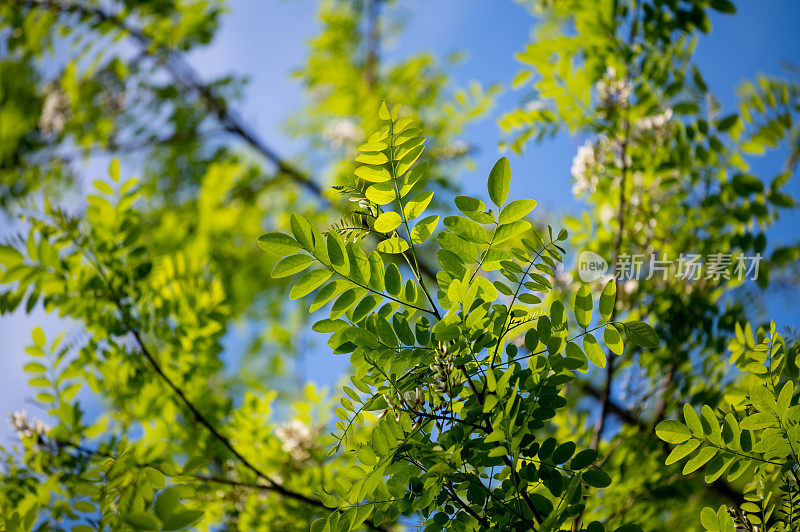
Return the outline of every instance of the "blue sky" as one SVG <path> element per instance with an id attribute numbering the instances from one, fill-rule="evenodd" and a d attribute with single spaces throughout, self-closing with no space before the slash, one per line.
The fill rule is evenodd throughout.
<path id="1" fill-rule="evenodd" d="M 211 45 L 188 58 L 204 77 L 231 72 L 251 78 L 238 112 L 273 147 L 286 155 L 296 154 L 301 144 L 287 136 L 282 127 L 286 118 L 302 105 L 302 92 L 290 76 L 292 70 L 302 64 L 307 42 L 320 28 L 315 19 L 316 2 L 309 0 L 230 0 L 231 11 L 223 20 L 221 30 Z M 405 31 L 382 54 L 389 59 L 424 50 L 442 57 L 455 50 L 464 51 L 467 59 L 450 71 L 459 85 L 475 79 L 485 84 L 509 82 L 518 67 L 512 55 L 528 42 L 533 19 L 523 5 L 509 0 L 414 0 L 402 3 L 407 23 Z M 760 73 L 781 74 L 783 61 L 800 62 L 800 32 L 796 31 L 800 13 L 800 3 L 795 0 L 742 1 L 737 16 L 713 15 L 711 35 L 700 39 L 696 60 L 713 92 L 726 107 L 734 103 L 736 84 Z M 570 193 L 569 166 L 580 140 L 561 136 L 540 146 L 531 146 L 523 156 L 512 156 L 513 181 L 512 196 L 536 198 L 540 209 L 558 213 L 580 209 Z M 0 317 L 0 412 L 25 408 L 38 414 L 24 399 L 30 394 L 21 368 L 32 327 L 40 323 L 51 338 L 69 325 L 38 311 L 29 317 L 21 313 Z M 519 93 L 505 90 L 491 116 L 469 127 L 464 138 L 479 148 L 475 170 L 457 177 L 467 193 L 484 195 L 485 175 L 498 156 L 497 143 L 499 132 L 495 118 L 518 101 Z M 306 358 L 304 373 L 312 379 L 329 385 L 336 381 L 341 364 L 320 348 Z M 797 322 L 800 317 L 800 304 L 779 297 L 768 306 L 781 323 Z M 794 242 L 800 235 L 800 215 L 781 221 L 774 234 L 779 242 Z M 771 174 L 783 162 L 779 152 L 760 160 L 755 169 Z M 0 445 L 8 441 L 8 430 L 4 421 L 0 422 Z M 789 188 L 796 198 L 800 197 L 800 186 L 795 178 Z"/>

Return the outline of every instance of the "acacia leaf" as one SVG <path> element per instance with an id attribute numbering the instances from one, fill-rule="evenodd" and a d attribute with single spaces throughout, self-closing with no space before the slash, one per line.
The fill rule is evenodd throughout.
<path id="1" fill-rule="evenodd" d="M 502 207 L 506 200 L 510 189 L 510 163 L 508 157 L 501 157 L 495 164 L 489 174 L 487 185 L 489 195 L 492 200 L 498 207 Z"/>

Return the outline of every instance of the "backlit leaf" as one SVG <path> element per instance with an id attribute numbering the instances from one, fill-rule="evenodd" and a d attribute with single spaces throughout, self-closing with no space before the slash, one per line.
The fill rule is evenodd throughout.
<path id="1" fill-rule="evenodd" d="M 510 186 L 510 163 L 508 157 L 501 157 L 495 164 L 490 172 L 487 185 L 489 196 L 495 204 L 500 207 L 504 204 L 508 195 Z"/>

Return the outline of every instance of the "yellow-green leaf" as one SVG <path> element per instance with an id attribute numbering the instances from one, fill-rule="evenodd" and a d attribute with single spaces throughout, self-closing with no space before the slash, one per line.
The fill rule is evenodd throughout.
<path id="1" fill-rule="evenodd" d="M 374 224 L 374 229 L 379 232 L 384 233 L 388 233 L 394 231 L 399 226 L 402 221 L 401 217 L 397 212 L 389 211 L 379 215 Z"/>
<path id="2" fill-rule="evenodd" d="M 314 262 L 314 258 L 305 254 L 296 254 L 285 258 L 276 264 L 271 274 L 273 278 L 283 278 L 305 270 L 308 266 Z"/>
<path id="3" fill-rule="evenodd" d="M 293 237 L 283 233 L 273 232 L 264 234 L 258 237 L 258 245 L 262 250 L 280 255 L 286 255 L 297 252 L 303 248 Z"/>
<path id="4" fill-rule="evenodd" d="M 583 349 L 589 361 L 599 368 L 604 368 L 606 364 L 606 357 L 604 351 L 591 333 L 587 333 L 583 339 Z"/>
<path id="5" fill-rule="evenodd" d="M 432 199 L 434 193 L 431 191 L 425 191 L 418 194 L 404 206 L 404 212 L 406 220 L 411 220 L 421 215 L 429 205 Z"/>
<path id="6" fill-rule="evenodd" d="M 399 237 L 393 237 L 378 243 L 377 250 L 384 253 L 393 254 L 399 254 L 405 252 L 409 248 L 409 244 L 403 239 Z"/>
<path id="7" fill-rule="evenodd" d="M 508 157 L 502 157 L 496 162 L 489 175 L 487 186 L 489 195 L 493 202 L 499 207 L 503 205 L 507 198 L 510 186 L 510 163 Z"/>
<path id="8" fill-rule="evenodd" d="M 391 182 L 384 182 L 382 183 L 374 183 L 368 187 L 365 193 L 366 196 L 369 200 L 378 205 L 385 205 L 390 203 L 395 200 L 396 196 L 394 187 Z"/>
<path id="9" fill-rule="evenodd" d="M 592 298 L 591 291 L 587 285 L 582 285 L 579 289 L 575 296 L 574 309 L 576 320 L 581 327 L 585 329 L 589 326 L 592 316 L 593 303 Z"/>
<path id="10" fill-rule="evenodd" d="M 365 181 L 373 183 L 380 183 L 388 181 L 391 179 L 391 174 L 387 169 L 381 166 L 363 165 L 355 169 L 355 175 Z"/>
<path id="11" fill-rule="evenodd" d="M 500 224 L 509 223 L 522 218 L 527 215 L 536 207 L 537 203 L 534 199 L 521 199 L 512 202 L 505 206 L 501 211 L 498 220 Z"/>
<path id="12" fill-rule="evenodd" d="M 608 321 L 613 313 L 614 309 L 616 294 L 616 284 L 614 279 L 610 279 L 606 284 L 601 294 L 599 304 L 599 310 L 603 320 Z"/>
<path id="13" fill-rule="evenodd" d="M 330 278 L 333 272 L 323 268 L 319 268 L 306 272 L 297 282 L 292 288 L 289 295 L 289 300 L 295 300 L 307 295 L 317 288 Z"/>
<path id="14" fill-rule="evenodd" d="M 437 226 L 439 221 L 439 215 L 433 215 L 421 219 L 412 229 L 410 237 L 413 244 L 418 245 L 423 243 L 428 240 Z"/>

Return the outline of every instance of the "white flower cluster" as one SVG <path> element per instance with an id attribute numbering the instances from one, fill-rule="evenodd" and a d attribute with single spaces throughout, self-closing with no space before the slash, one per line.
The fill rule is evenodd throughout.
<path id="1" fill-rule="evenodd" d="M 579 147 L 577 152 L 573 159 L 570 172 L 574 180 L 572 188 L 572 192 L 577 196 L 585 191 L 594 192 L 598 181 L 598 171 L 602 169 L 602 163 L 599 162 L 600 157 L 598 151 L 599 145 L 588 139 L 583 145 Z"/>
<path id="2" fill-rule="evenodd" d="M 295 461 L 300 462 L 307 460 L 311 457 L 311 451 L 314 446 L 315 435 L 311 428 L 300 420 L 296 419 L 280 425 L 275 431 L 276 435 L 282 442 L 282 450 L 288 453 Z"/>
<path id="3" fill-rule="evenodd" d="M 46 436 L 51 429 L 50 427 L 40 420 L 35 420 L 32 424 L 26 411 L 18 411 L 10 414 L 9 424 L 11 429 L 18 434 L 20 438 L 27 437 L 31 437 L 35 435 L 42 437 Z"/>
<path id="4" fill-rule="evenodd" d="M 596 86 L 598 99 L 603 107 L 609 107 L 613 106 L 626 107 L 629 103 L 632 92 L 632 85 L 625 79 L 618 79 L 616 71 L 613 67 L 607 67 L 606 73 L 602 79 L 598 81 Z"/>
<path id="5" fill-rule="evenodd" d="M 470 149 L 470 145 L 466 142 L 462 140 L 455 140 L 447 146 L 441 151 L 441 157 L 444 159 L 454 159 L 465 155 L 469 153 Z"/>
<path id="6" fill-rule="evenodd" d="M 410 390 L 404 393 L 403 396 L 404 401 L 408 404 L 411 409 L 415 409 L 419 408 L 424 404 L 424 400 L 421 388 L 418 387 L 414 390 Z"/>
<path id="7" fill-rule="evenodd" d="M 47 85 L 46 91 L 47 91 L 39 121 L 39 128 L 45 133 L 51 133 L 58 134 L 62 132 L 70 115 L 69 101 L 62 88 L 56 83 L 51 83 Z"/>
<path id="8" fill-rule="evenodd" d="M 360 141 L 363 135 L 361 129 L 357 126 L 353 120 L 341 118 L 330 121 L 323 130 L 322 136 L 328 143 L 335 147 L 354 144 Z"/>
<path id="9" fill-rule="evenodd" d="M 599 177 L 606 169 L 606 162 L 617 168 L 630 167 L 632 163 L 631 155 L 626 153 L 623 161 L 623 148 L 621 142 L 613 142 L 601 136 L 594 139 L 587 140 L 578 150 L 572 161 L 570 172 L 574 180 L 572 191 L 577 197 L 587 191 L 592 194 L 596 189 Z M 664 139 L 668 135 L 673 114 L 672 108 L 668 108 L 661 113 L 643 118 L 634 125 L 634 134 L 638 137 L 647 136 L 647 139 L 638 139 L 652 142 L 651 138 Z"/>
<path id="10" fill-rule="evenodd" d="M 669 123 L 673 116 L 673 112 L 671 108 L 667 108 L 666 110 L 656 115 L 645 117 L 639 120 L 635 126 L 636 132 L 641 135 L 651 135 L 660 139 L 665 137 L 669 131 Z"/>
<path id="11" fill-rule="evenodd" d="M 527 102 L 525 106 L 525 110 L 531 112 L 542 111 L 547 108 L 546 102 L 540 99 L 533 99 Z"/>

